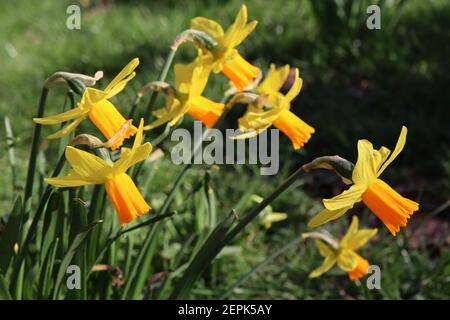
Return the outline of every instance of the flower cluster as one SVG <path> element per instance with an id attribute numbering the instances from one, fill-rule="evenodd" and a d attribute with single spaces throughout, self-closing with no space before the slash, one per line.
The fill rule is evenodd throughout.
<path id="1" fill-rule="evenodd" d="M 38 124 L 51 125 L 72 121 L 48 138 L 53 139 L 69 135 L 87 116 L 110 143 L 111 150 L 120 149 L 120 157 L 115 163 L 69 145 L 64 153 L 71 169 L 67 176 L 47 178 L 46 183 L 59 187 L 74 187 L 93 184 L 103 184 L 110 199 L 117 212 L 120 224 L 125 225 L 151 209 L 138 190 L 127 170 L 150 155 L 152 147 L 149 142 L 143 143 L 145 136 L 144 132 L 165 124 L 172 128 L 186 114 L 199 121 L 209 128 L 214 127 L 226 110 L 238 102 L 247 105 L 246 113 L 237 121 L 241 133 L 234 138 L 243 139 L 255 136 L 273 125 L 289 138 L 294 149 L 300 149 L 309 141 L 315 129 L 291 112 L 291 103 L 299 95 L 302 85 L 299 70 L 286 65 L 278 68 L 272 64 L 264 78 L 260 69 L 249 62 L 241 55 L 237 48 L 256 27 L 257 21 L 247 22 L 247 9 L 243 4 L 234 22 L 226 31 L 215 21 L 201 17 L 193 18 L 190 30 L 196 35 L 197 57 L 189 64 L 176 64 L 174 68 L 175 82 L 173 87 L 165 83 L 152 83 L 149 88 L 167 88 L 166 105 L 152 113 L 157 119 L 145 125 L 142 118 L 137 128 L 124 118 L 109 99 L 120 93 L 134 76 L 139 61 L 136 57 L 118 74 L 103 91 L 89 87 L 85 90 L 78 105 L 65 113 L 33 120 Z M 376 151 L 368 140 L 358 140 L 358 158 L 349 178 L 353 184 L 350 188 L 334 198 L 323 200 L 325 209 L 310 220 L 308 227 L 316 227 L 340 217 L 353 207 L 355 203 L 362 201 L 386 226 L 394 236 L 419 207 L 418 203 L 403 197 L 379 177 L 404 148 L 407 130 L 404 126 L 393 152 L 384 146 Z M 354 281 L 368 273 L 369 263 L 355 252 L 377 233 L 376 229 L 358 229 L 358 218 L 354 216 L 348 232 L 340 241 L 322 233 L 308 233 L 303 236 L 316 238 L 316 244 L 325 261 L 322 265 L 311 273 L 310 277 L 316 277 L 327 271 L 336 263 Z M 211 100 L 203 95 L 211 73 L 221 73 L 230 80 L 232 96 L 227 104 Z M 265 213 L 262 222 L 267 229 L 271 224 L 286 218 L 286 213 L 275 213 L 270 211 Z M 135 136 L 132 149 L 122 147 L 124 140 Z M 287 82 L 293 82 L 287 90 L 281 90 Z M 207 38 L 209 45 L 201 42 Z"/>

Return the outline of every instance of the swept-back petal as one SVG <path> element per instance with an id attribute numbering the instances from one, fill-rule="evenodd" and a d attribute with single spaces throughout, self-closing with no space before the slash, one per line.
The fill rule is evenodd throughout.
<path id="1" fill-rule="evenodd" d="M 242 5 L 239 12 L 236 17 L 234 23 L 229 27 L 224 36 L 223 41 L 223 45 L 228 48 L 233 48 L 237 46 L 253 31 L 257 24 L 257 21 L 253 21 L 247 24 L 247 9 L 245 5 Z"/>
<path id="2" fill-rule="evenodd" d="M 328 245 L 324 242 L 320 240 L 315 240 L 315 244 L 318 249 L 321 256 L 326 257 L 331 255 L 334 254 L 334 250 Z"/>
<path id="3" fill-rule="evenodd" d="M 36 123 L 45 125 L 49 125 L 61 123 L 69 120 L 84 116 L 87 112 L 81 108 L 79 107 L 75 107 L 75 108 L 59 114 L 42 118 L 33 118 L 33 121 Z"/>
<path id="4" fill-rule="evenodd" d="M 368 186 L 376 177 L 376 169 L 378 164 L 376 161 L 377 158 L 374 156 L 375 152 L 372 143 L 367 140 L 358 140 L 358 158 L 352 173 L 352 179 L 355 184 Z"/>
<path id="5" fill-rule="evenodd" d="M 70 164 L 74 172 L 83 177 L 88 177 L 94 181 L 100 183 L 106 179 L 106 175 L 110 172 L 111 166 L 107 162 L 100 158 L 90 153 L 76 148 L 71 146 L 67 146 L 65 151 L 65 155 L 67 160 Z"/>
<path id="6" fill-rule="evenodd" d="M 314 228 L 319 226 L 330 221 L 334 220 L 338 218 L 347 212 L 352 207 L 347 207 L 337 210 L 331 210 L 325 209 L 320 212 L 313 217 L 308 223 L 308 227 Z"/>
<path id="7" fill-rule="evenodd" d="M 295 72 L 294 82 L 293 84 L 285 96 L 288 101 L 291 102 L 300 92 L 302 87 L 303 81 L 299 76 L 299 69 L 297 68 L 296 67 Z"/>
<path id="8" fill-rule="evenodd" d="M 202 17 L 197 17 L 191 20 L 191 28 L 196 30 L 201 31 L 206 33 L 212 37 L 217 41 L 220 43 L 223 39 L 224 33 L 224 31 L 220 24 L 213 20 Z"/>
<path id="9" fill-rule="evenodd" d="M 134 57 L 119 73 L 109 84 L 105 89 L 104 92 L 108 93 L 107 98 L 109 98 L 117 94 L 121 91 L 122 91 L 125 86 L 129 80 L 130 81 L 135 75 L 134 71 L 139 64 L 139 59 Z"/>
<path id="10" fill-rule="evenodd" d="M 43 179 L 46 183 L 57 187 L 76 187 L 84 185 L 98 184 L 99 182 L 96 180 L 90 177 L 86 176 L 82 176 L 71 170 L 67 176 L 47 178 Z"/>
<path id="11" fill-rule="evenodd" d="M 332 198 L 328 199 L 324 199 L 323 202 L 324 206 L 329 210 L 338 210 L 343 208 L 352 207 L 357 202 L 361 201 L 362 195 L 366 189 L 366 187 L 361 185 L 357 185 L 353 185 L 342 193 Z"/>
<path id="12" fill-rule="evenodd" d="M 48 136 L 47 138 L 51 140 L 60 138 L 72 132 L 86 117 L 87 116 L 83 116 L 76 119 L 69 124 L 64 127 L 60 130 Z"/>
<path id="13" fill-rule="evenodd" d="M 395 147 L 389 158 L 386 160 L 376 174 L 378 178 L 386 168 L 398 155 L 403 149 L 406 142 L 407 131 L 407 127 L 403 126 L 402 127 L 401 132 Z"/>
<path id="14" fill-rule="evenodd" d="M 310 273 L 308 277 L 313 278 L 318 277 L 332 268 L 336 262 L 336 259 L 334 255 L 330 255 L 326 257 L 322 265 L 317 268 Z"/>
<path id="15" fill-rule="evenodd" d="M 270 94 L 279 91 L 285 82 L 288 77 L 290 68 L 289 65 L 286 65 L 277 69 L 275 64 L 271 64 L 267 75 L 260 85 L 256 89 L 257 92 L 263 94 Z"/>

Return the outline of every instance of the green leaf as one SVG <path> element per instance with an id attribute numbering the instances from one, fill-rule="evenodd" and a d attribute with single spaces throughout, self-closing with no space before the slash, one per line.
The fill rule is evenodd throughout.
<path id="1" fill-rule="evenodd" d="M 8 286 L 4 277 L 0 273 L 0 300 L 11 300 L 12 298 L 8 289 Z"/>
<path id="2" fill-rule="evenodd" d="M 204 270 L 210 263 L 215 256 L 219 253 L 221 244 L 229 229 L 235 220 L 235 214 L 233 210 L 229 215 L 216 226 L 192 260 L 181 278 L 177 284 L 175 289 L 170 298 L 171 299 L 185 299 L 195 282 Z"/>
<path id="3" fill-rule="evenodd" d="M 22 201 L 20 197 L 18 197 L 15 202 L 15 204 L 10 216 L 4 232 L 1 234 L 0 243 L 0 274 L 6 274 L 6 272 L 14 255 L 14 246 L 18 241 L 18 237 L 21 224 Z"/>
<path id="4" fill-rule="evenodd" d="M 38 289 L 37 291 L 39 299 L 48 298 L 51 284 L 52 280 L 52 276 L 55 263 L 55 259 L 58 246 L 59 242 L 59 238 L 56 238 L 50 245 L 41 267 L 41 273 L 39 277 Z"/>
<path id="5" fill-rule="evenodd" d="M 53 295 L 53 299 L 57 299 L 59 294 L 62 282 L 67 269 L 71 262 L 77 250 L 83 243 L 90 230 L 102 221 L 100 219 L 99 221 L 95 221 L 91 223 L 82 229 L 74 238 L 67 252 L 62 261 L 57 274 Z"/>

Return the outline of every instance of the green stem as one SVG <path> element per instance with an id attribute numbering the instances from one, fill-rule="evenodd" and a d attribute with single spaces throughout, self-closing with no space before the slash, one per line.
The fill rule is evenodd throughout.
<path id="1" fill-rule="evenodd" d="M 165 63 L 161 72 L 159 76 L 158 81 L 165 81 L 167 75 L 172 63 L 177 50 L 178 49 L 171 49 L 166 59 Z M 154 91 L 152 93 L 148 104 L 144 115 L 144 119 L 148 119 L 150 116 L 157 98 L 158 94 L 158 92 Z"/>
<path id="2" fill-rule="evenodd" d="M 294 184 L 301 175 L 305 173 L 304 168 L 300 167 L 280 185 L 267 197 L 263 201 L 259 203 L 245 215 L 231 231 L 225 237 L 222 242 L 222 248 L 232 241 L 237 234 L 247 225 L 263 210 L 269 205 L 293 184 Z"/>
<path id="3" fill-rule="evenodd" d="M 28 213 L 31 205 L 30 200 L 32 194 L 34 175 L 36 167 L 36 163 L 39 144 L 41 132 L 41 124 L 35 124 L 30 155 L 29 159 L 27 177 L 25 187 L 23 203 L 24 213 Z M 41 94 L 38 107 L 37 118 L 42 118 L 44 115 L 45 106 L 48 93 L 48 89 L 44 87 L 41 92 Z M 27 214 L 24 214 L 24 222 Z"/>

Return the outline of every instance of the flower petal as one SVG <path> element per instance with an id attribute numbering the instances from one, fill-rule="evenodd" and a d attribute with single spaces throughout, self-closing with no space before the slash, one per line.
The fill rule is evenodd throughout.
<path id="1" fill-rule="evenodd" d="M 325 209 L 320 212 L 313 217 L 308 223 L 308 227 L 314 228 L 319 226 L 330 221 L 334 220 L 338 218 L 347 212 L 352 207 L 346 207 L 341 209 L 330 211 L 332 210 Z"/>
<path id="2" fill-rule="evenodd" d="M 64 127 L 60 130 L 48 136 L 46 137 L 51 140 L 60 138 L 72 132 L 86 117 L 87 116 L 83 116 L 73 121 L 69 124 Z"/>
<path id="3" fill-rule="evenodd" d="M 47 117 L 41 118 L 33 118 L 33 122 L 44 125 L 49 125 L 61 123 L 69 120 L 84 116 L 87 112 L 85 111 L 79 107 L 77 107 L 62 113 L 55 115 Z"/>
<path id="4" fill-rule="evenodd" d="M 376 177 L 376 172 L 377 164 L 375 154 L 372 143 L 367 140 L 358 140 L 358 158 L 352 173 L 352 179 L 355 184 L 368 186 Z"/>
<path id="5" fill-rule="evenodd" d="M 353 250 L 357 249 L 361 247 L 366 243 L 373 237 L 375 236 L 378 230 L 376 229 L 363 229 L 358 231 L 348 239 L 347 244 L 348 248 Z"/>
<path id="6" fill-rule="evenodd" d="M 220 24 L 213 20 L 202 17 L 197 17 L 191 20 L 191 28 L 197 30 L 201 31 L 206 33 L 215 39 L 216 41 L 221 42 L 223 38 L 224 34 L 224 31 Z"/>
<path id="7" fill-rule="evenodd" d="M 357 202 L 361 201 L 361 197 L 366 188 L 364 185 L 353 185 L 342 193 L 330 199 L 323 199 L 323 203 L 326 209 L 331 210 L 338 210 L 344 208 L 351 208 Z"/>
<path id="8" fill-rule="evenodd" d="M 343 270 L 347 272 L 351 271 L 355 269 L 357 265 L 357 257 L 356 253 L 351 250 L 347 250 L 345 249 L 341 251 L 337 257 L 337 262 L 339 267 Z"/>
<path id="9" fill-rule="evenodd" d="M 257 24 L 257 21 L 253 21 L 247 24 L 247 9 L 245 5 L 242 5 L 239 12 L 236 17 L 234 23 L 229 27 L 224 36 L 222 44 L 227 48 L 233 48 L 237 46 L 253 31 Z"/>
<path id="10" fill-rule="evenodd" d="M 139 59 L 137 58 L 133 58 L 120 72 L 109 84 L 105 89 L 104 91 L 107 92 L 107 98 L 114 96 L 124 89 L 128 81 L 129 81 L 135 76 L 135 72 L 134 71 L 137 67 L 139 64 Z"/>
<path id="11" fill-rule="evenodd" d="M 313 278 L 318 277 L 332 268 L 336 262 L 336 259 L 334 255 L 330 255 L 326 257 L 322 265 L 317 268 L 310 273 L 308 277 Z"/>
<path id="12" fill-rule="evenodd" d="M 70 164 L 74 172 L 79 175 L 83 177 L 87 177 L 96 183 L 101 183 L 105 181 L 107 174 L 111 171 L 111 166 L 107 162 L 100 158 L 90 153 L 76 148 L 71 146 L 67 146 L 65 151 L 65 155 L 67 160 Z"/>
<path id="13" fill-rule="evenodd" d="M 290 102 L 298 95 L 301 90 L 303 82 L 303 81 L 299 76 L 299 70 L 297 67 L 295 70 L 295 76 L 293 85 L 291 87 L 285 96 L 288 101 Z"/>
<path id="14" fill-rule="evenodd" d="M 87 176 L 82 176 L 71 170 L 67 176 L 58 177 L 46 178 L 44 180 L 46 183 L 57 187 L 76 187 L 84 185 L 97 184 L 97 181 L 94 180 Z"/>
<path id="15" fill-rule="evenodd" d="M 321 256 L 326 257 L 331 255 L 334 254 L 334 250 L 328 245 L 324 242 L 320 240 L 315 240 L 316 247 L 317 247 Z"/>
<path id="16" fill-rule="evenodd" d="M 378 178 L 386 168 L 398 155 L 403 149 L 406 142 L 407 131 L 407 127 L 403 126 L 402 127 L 401 132 L 393 152 L 392 152 L 390 156 L 383 164 L 376 174 Z"/>
<path id="17" fill-rule="evenodd" d="M 289 65 L 286 65 L 277 69 L 275 64 L 271 64 L 267 75 L 260 85 L 257 87 L 256 92 L 263 94 L 268 94 L 278 92 L 281 88 L 285 82 L 289 75 L 289 71 L 290 69 Z"/>

